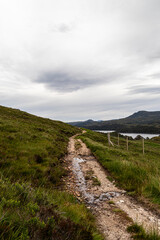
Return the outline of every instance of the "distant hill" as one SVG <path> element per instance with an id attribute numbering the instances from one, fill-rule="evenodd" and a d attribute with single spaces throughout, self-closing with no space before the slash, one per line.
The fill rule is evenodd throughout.
<path id="1" fill-rule="evenodd" d="M 85 128 L 93 130 L 114 130 L 119 132 L 134 133 L 154 133 L 159 134 L 160 132 L 160 111 L 148 112 L 150 111 L 139 111 L 125 118 L 115 120 L 101 121 L 94 121 L 90 119 L 86 121 L 72 122 L 68 123 L 72 125 Z"/>

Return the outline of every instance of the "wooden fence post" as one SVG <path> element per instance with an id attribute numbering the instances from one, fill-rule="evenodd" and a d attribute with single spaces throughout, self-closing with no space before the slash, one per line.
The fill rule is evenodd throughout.
<path id="1" fill-rule="evenodd" d="M 108 133 L 108 143 L 110 147 L 110 145 L 114 146 L 114 145 L 110 139 L 110 133 Z"/>

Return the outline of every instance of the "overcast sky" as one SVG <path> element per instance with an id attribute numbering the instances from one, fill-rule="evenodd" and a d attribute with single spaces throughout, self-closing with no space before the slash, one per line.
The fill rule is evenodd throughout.
<path id="1" fill-rule="evenodd" d="M 91 118 L 97 120 L 110 119 L 124 117 L 129 115 L 136 111 L 143 110 L 160 110 L 160 0 L 39 0 L 0 0 L 0 104 L 6 106 L 17 108 L 38 115 L 64 121 L 85 120 Z"/>

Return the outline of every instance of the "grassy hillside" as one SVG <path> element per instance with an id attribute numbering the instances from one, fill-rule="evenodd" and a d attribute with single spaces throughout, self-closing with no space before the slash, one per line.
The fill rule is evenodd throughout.
<path id="1" fill-rule="evenodd" d="M 25 240 L 27 239 L 50 240 L 54 239 L 59 240 L 68 239 L 72 240 L 89 239 L 102 239 L 96 232 L 93 218 L 89 211 L 72 196 L 65 192 L 61 191 L 62 187 L 61 177 L 68 173 L 63 169 L 63 158 L 67 151 L 67 146 L 69 137 L 79 132 L 78 129 L 58 121 L 54 121 L 34 116 L 18 110 L 7 108 L 1 106 L 0 109 L 0 239 Z"/>
<path id="2" fill-rule="evenodd" d="M 70 123 L 71 125 L 85 128 L 95 130 L 114 130 L 118 132 L 143 133 L 154 133 L 159 134 L 160 132 L 160 111 L 153 112 L 141 111 L 140 111 L 128 117 L 120 119 L 115 120 L 103 121 L 96 121 L 90 120 L 82 122 L 74 122 Z"/>
<path id="3" fill-rule="evenodd" d="M 148 199 L 152 202 L 160 207 L 160 144 L 160 137 L 157 137 L 151 140 L 145 140 L 145 155 L 142 154 L 142 140 L 129 140 L 129 151 L 126 150 L 126 141 L 125 137 L 120 137 L 120 146 L 108 146 L 108 140 L 106 134 L 99 133 L 88 130 L 85 134 L 80 137 L 87 145 L 103 166 L 107 169 L 110 174 L 111 178 L 116 180 L 117 184 L 128 191 L 130 194 L 139 196 L 139 197 Z M 113 143 L 117 144 L 117 138 L 116 133 L 111 134 L 111 139 Z"/>

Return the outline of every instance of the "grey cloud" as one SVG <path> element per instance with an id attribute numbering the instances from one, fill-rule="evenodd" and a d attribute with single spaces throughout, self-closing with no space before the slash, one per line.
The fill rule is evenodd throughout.
<path id="1" fill-rule="evenodd" d="M 160 79 L 160 73 L 156 73 L 154 74 L 148 76 L 155 79 Z"/>
<path id="2" fill-rule="evenodd" d="M 129 92 L 133 94 L 140 94 L 142 93 L 149 94 L 153 95 L 151 94 L 160 94 L 160 86 L 154 86 L 154 87 L 142 85 L 140 86 L 131 86 L 133 87 L 129 88 Z"/>
<path id="3" fill-rule="evenodd" d="M 148 60 L 155 61 L 159 61 L 160 57 L 160 52 L 158 50 L 160 49 L 156 49 L 155 52 L 152 53 L 151 51 L 150 55 L 149 53 Z"/>
<path id="4" fill-rule="evenodd" d="M 52 88 L 60 92 L 72 92 L 77 90 L 88 86 L 91 84 L 96 83 L 96 80 L 92 80 L 84 78 L 79 79 L 78 77 L 75 77 L 67 73 L 59 72 L 45 72 L 47 73 L 43 73 L 37 80 L 37 82 L 42 83 L 44 83 L 48 88 Z"/>
<path id="5" fill-rule="evenodd" d="M 121 76 L 121 79 L 124 77 L 122 76 L 126 74 L 124 73 L 117 72 L 113 73 L 107 73 L 106 76 L 102 76 L 94 74 L 92 75 L 85 74 L 83 73 L 84 76 L 81 76 L 81 74 L 70 73 L 58 71 L 56 72 L 46 72 L 41 74 L 36 80 L 36 82 L 45 84 L 47 88 L 56 90 L 59 92 L 72 92 L 77 90 L 82 89 L 95 85 L 100 85 L 104 83 L 111 82 L 115 80 Z"/>
<path id="6" fill-rule="evenodd" d="M 56 25 L 55 25 L 51 28 L 53 32 L 57 32 L 64 33 L 72 31 L 74 27 L 72 24 L 61 23 Z"/>
<path id="7" fill-rule="evenodd" d="M 58 29 L 60 32 L 66 32 L 71 30 L 70 26 L 69 26 L 65 24 L 61 24 Z"/>

